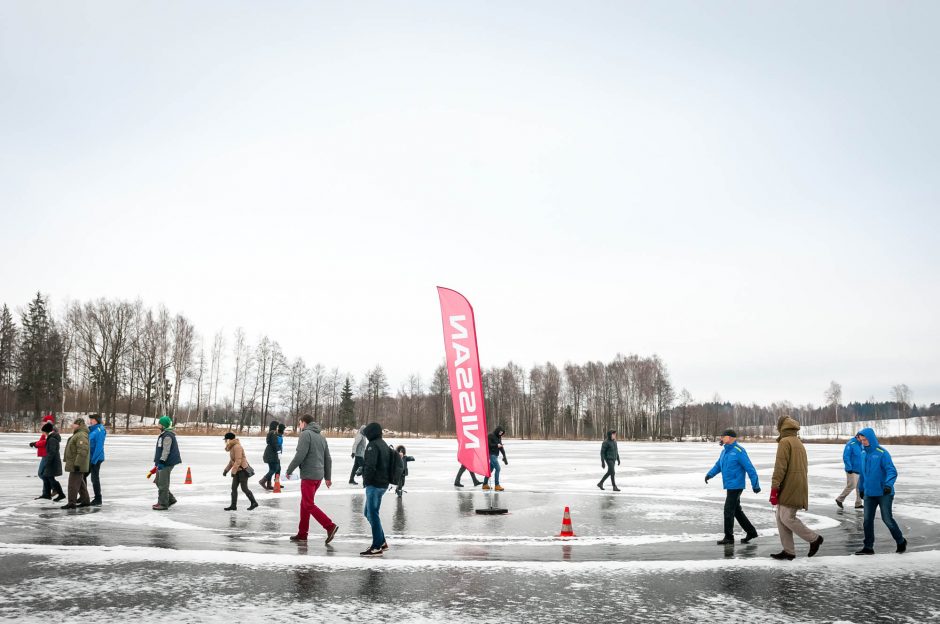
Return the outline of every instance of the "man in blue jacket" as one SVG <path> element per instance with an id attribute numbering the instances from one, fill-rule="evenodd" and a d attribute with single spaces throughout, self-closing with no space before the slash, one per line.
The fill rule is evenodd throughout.
<path id="1" fill-rule="evenodd" d="M 840 509 L 843 508 L 843 503 L 853 490 L 856 494 L 855 505 L 855 509 L 863 508 L 863 502 L 858 490 L 859 473 L 862 467 L 862 445 L 856 437 L 853 437 L 845 444 L 843 452 L 843 458 L 844 468 L 846 475 L 846 486 L 839 496 L 835 499 L 836 503 Z"/>
<path id="2" fill-rule="evenodd" d="M 102 500 L 100 482 L 100 468 L 105 459 L 104 446 L 106 435 L 106 431 L 99 414 L 92 414 L 88 417 L 90 425 L 89 430 L 90 458 L 90 475 L 94 492 L 94 497 L 90 504 L 93 506 L 101 506 Z"/>
<path id="3" fill-rule="evenodd" d="M 745 474 L 750 477 L 754 494 L 761 492 L 757 473 L 746 452 L 736 441 L 736 432 L 729 429 L 722 433 L 720 442 L 723 447 L 721 455 L 715 465 L 705 476 L 705 484 L 718 473 L 722 474 L 723 486 L 726 491 L 726 498 L 724 508 L 724 539 L 717 541 L 719 545 L 734 545 L 733 527 L 736 519 L 747 535 L 740 542 L 747 543 L 759 535 L 743 511 L 740 502 L 740 498 L 746 485 Z"/>
<path id="4" fill-rule="evenodd" d="M 856 435 L 864 449 L 859 485 L 859 491 L 864 499 L 864 541 L 863 548 L 854 554 L 859 555 L 874 555 L 874 517 L 876 509 L 880 507 L 882 520 L 888 528 L 897 545 L 896 553 L 905 553 L 907 542 L 892 514 L 892 509 L 897 471 L 887 450 L 881 447 L 873 428 L 864 428 Z"/>

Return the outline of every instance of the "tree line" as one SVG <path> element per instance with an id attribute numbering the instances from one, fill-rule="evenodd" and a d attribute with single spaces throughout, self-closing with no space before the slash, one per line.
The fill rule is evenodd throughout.
<path id="1" fill-rule="evenodd" d="M 441 362 L 426 380 L 414 372 L 394 389 L 380 364 L 359 375 L 287 354 L 279 343 L 265 334 L 251 339 L 242 328 L 203 336 L 183 314 L 133 301 L 106 299 L 69 303 L 59 314 L 50 312 L 48 298 L 39 293 L 15 318 L 6 303 L 0 309 L 0 422 L 7 429 L 32 428 L 44 412 L 101 412 L 112 430 L 129 429 L 136 418 L 169 415 L 181 426 L 198 429 L 224 425 L 242 432 L 254 426 L 263 430 L 271 419 L 291 424 L 308 412 L 329 431 L 349 431 L 373 419 L 404 435 L 452 435 L 454 423 L 446 366 Z M 923 415 L 940 417 L 940 404 L 923 408 L 911 403 L 910 390 L 903 383 L 891 389 L 894 401 L 841 404 L 841 386 L 832 381 L 820 406 L 779 403 L 765 406 L 723 402 L 719 397 L 697 402 L 686 389 L 675 390 L 666 365 L 658 356 L 618 355 L 609 362 L 521 365 L 511 362 L 482 371 L 488 423 L 502 425 L 511 437 L 533 438 L 596 439 L 612 427 L 625 439 L 711 438 L 730 426 L 757 433 L 771 430 L 781 413 L 796 415 L 805 425 Z"/>

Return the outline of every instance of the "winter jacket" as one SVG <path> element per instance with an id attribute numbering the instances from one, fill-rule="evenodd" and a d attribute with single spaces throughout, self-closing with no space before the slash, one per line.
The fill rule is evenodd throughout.
<path id="1" fill-rule="evenodd" d="M 266 445 L 263 456 L 263 461 L 266 463 L 274 463 L 278 461 L 278 438 L 276 430 L 269 430 L 266 437 Z"/>
<path id="2" fill-rule="evenodd" d="M 355 437 L 352 448 L 352 454 L 356 457 L 363 458 L 368 441 L 364 434 L 365 426 L 360 428 Z"/>
<path id="3" fill-rule="evenodd" d="M 175 432 L 167 428 L 159 434 L 156 445 L 154 456 L 154 464 L 158 465 L 162 463 L 167 466 L 174 466 L 181 463 L 181 457 Z"/>
<path id="4" fill-rule="evenodd" d="M 226 441 L 225 447 L 231 457 L 225 469 L 225 473 L 230 471 L 233 476 L 250 465 L 245 456 L 244 450 L 240 442 L 236 437 Z"/>
<path id="5" fill-rule="evenodd" d="M 864 451 L 858 486 L 859 491 L 865 496 L 878 497 L 885 495 L 884 489 L 889 487 L 891 496 L 895 493 L 894 486 L 898 475 L 889 452 L 880 445 L 873 429 L 867 428 L 858 432 L 867 438 L 869 445 Z"/>
<path id="6" fill-rule="evenodd" d="M 283 451 L 283 435 L 278 434 L 277 439 L 277 451 L 280 455 Z"/>
<path id="7" fill-rule="evenodd" d="M 86 473 L 90 471 L 90 459 L 89 432 L 87 426 L 81 425 L 67 441 L 64 454 L 66 472 L 77 472 Z"/>
<path id="8" fill-rule="evenodd" d="M 60 455 L 60 449 L 61 437 L 58 431 L 54 431 L 47 435 L 45 440 L 46 460 L 42 476 L 45 477 L 57 477 L 63 475 L 63 467 Z"/>
<path id="9" fill-rule="evenodd" d="M 34 444 L 37 451 L 37 456 L 41 458 L 46 457 L 47 453 L 46 449 L 47 437 L 45 433 L 42 433 L 40 438 Z"/>
<path id="10" fill-rule="evenodd" d="M 376 423 L 369 423 L 363 433 L 368 441 L 364 454 L 363 477 L 363 485 L 381 488 L 387 488 L 389 484 L 388 472 L 391 454 L 395 452 L 391 447 L 386 444 L 382 437 L 382 427 Z"/>
<path id="11" fill-rule="evenodd" d="M 844 446 L 843 454 L 844 470 L 848 473 L 860 473 L 862 466 L 862 460 L 863 448 L 860 442 L 853 437 Z"/>
<path id="12" fill-rule="evenodd" d="M 715 465 L 707 474 L 709 480 L 721 472 L 724 490 L 739 490 L 746 488 L 745 472 L 750 478 L 752 489 L 760 489 L 757 472 L 746 451 L 736 442 L 725 445 Z"/>
<path id="13" fill-rule="evenodd" d="M 407 477 L 409 473 L 408 468 L 408 463 L 415 461 L 415 457 L 408 455 L 402 456 L 403 466 L 403 471 L 402 476 Z"/>
<path id="14" fill-rule="evenodd" d="M 499 455 L 501 452 L 504 462 L 506 459 L 506 455 L 504 447 L 501 447 L 501 439 L 505 432 L 502 428 L 498 428 L 488 435 L 488 447 L 490 455 Z"/>
<path id="15" fill-rule="evenodd" d="M 613 430 L 612 430 L 607 433 L 607 438 L 603 441 L 600 453 L 602 462 L 609 460 L 619 462 L 620 460 L 617 441 L 612 438 Z"/>
<path id="16" fill-rule="evenodd" d="M 785 416 L 778 421 L 779 438 L 774 470 L 772 480 L 772 488 L 778 489 L 778 501 L 780 505 L 798 509 L 808 509 L 808 461 L 806 452 L 801 440 L 797 436 L 800 426 L 798 422 L 791 417 Z"/>
<path id="17" fill-rule="evenodd" d="M 95 465 L 105 461 L 104 447 L 106 432 L 105 427 L 99 423 L 89 428 L 90 460 L 90 464 Z"/>
<path id="18" fill-rule="evenodd" d="M 332 463 L 329 448 L 326 440 L 320 433 L 320 426 L 315 423 L 308 423 L 299 435 L 295 455 L 287 470 L 288 476 L 299 466 L 301 479 L 314 480 L 331 480 L 331 473 Z"/>

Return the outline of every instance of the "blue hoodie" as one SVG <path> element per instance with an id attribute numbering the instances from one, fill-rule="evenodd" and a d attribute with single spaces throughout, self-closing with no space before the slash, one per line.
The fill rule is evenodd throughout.
<path id="1" fill-rule="evenodd" d="M 860 430 L 859 434 L 865 436 L 870 444 L 864 450 L 859 483 L 859 489 L 865 496 L 880 497 L 885 495 L 884 488 L 890 488 L 890 494 L 894 495 L 894 486 L 897 476 L 897 471 L 890 456 L 889 452 L 880 446 L 874 430 L 870 428 Z"/>
<path id="2" fill-rule="evenodd" d="M 91 464 L 97 464 L 105 461 L 104 446 L 106 435 L 106 431 L 103 425 L 99 423 L 89 427 L 90 463 Z"/>
<path id="3" fill-rule="evenodd" d="M 860 473 L 862 469 L 863 448 L 860 442 L 853 437 L 844 445 L 843 458 L 845 472 L 850 473 Z"/>
<path id="4" fill-rule="evenodd" d="M 746 488 L 745 472 L 750 477 L 753 489 L 759 489 L 758 475 L 745 450 L 736 441 L 730 444 L 725 445 L 719 458 L 715 465 L 707 474 L 708 478 L 712 478 L 720 472 L 723 478 L 723 487 L 727 490 L 742 489 Z"/>

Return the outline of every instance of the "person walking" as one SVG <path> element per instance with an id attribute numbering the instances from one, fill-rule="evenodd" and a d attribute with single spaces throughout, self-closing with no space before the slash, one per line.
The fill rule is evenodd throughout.
<path id="1" fill-rule="evenodd" d="M 906 552 L 907 542 L 892 514 L 892 508 L 895 491 L 895 484 L 898 474 L 890 454 L 885 448 L 881 446 L 873 429 L 865 428 L 858 433 L 858 438 L 864 449 L 864 453 L 858 487 L 864 501 L 864 539 L 863 548 L 854 554 L 859 555 L 874 555 L 874 518 L 876 509 L 880 508 L 882 520 L 889 530 L 897 545 L 896 552 L 900 554 Z"/>
<path id="2" fill-rule="evenodd" d="M 233 432 L 227 432 L 224 436 L 225 448 L 229 453 L 230 460 L 223 471 L 223 476 L 227 476 L 230 471 L 232 476 L 231 495 L 231 505 L 223 510 L 228 511 L 236 511 L 239 486 L 250 502 L 249 511 L 253 510 L 259 506 L 248 486 L 248 481 L 253 472 L 247 460 L 241 443 Z"/>
<path id="3" fill-rule="evenodd" d="M 361 426 L 354 439 L 351 456 L 354 460 L 354 464 L 351 471 L 349 479 L 349 484 L 356 485 L 355 477 L 363 465 L 364 454 L 368 441 L 363 434 L 365 426 Z"/>
<path id="4" fill-rule="evenodd" d="M 330 544 L 339 528 L 315 503 L 315 494 L 324 481 L 328 489 L 332 486 L 331 475 L 332 462 L 327 441 L 321 434 L 321 427 L 313 421 L 312 415 L 304 414 L 297 425 L 301 431 L 298 440 L 295 455 L 286 472 L 288 479 L 299 466 L 301 478 L 300 518 L 297 533 L 289 539 L 295 542 L 306 542 L 308 538 L 309 522 L 312 515 L 327 533 L 325 544 Z"/>
<path id="5" fill-rule="evenodd" d="M 500 477 L 499 454 L 502 454 L 502 460 L 505 466 L 508 462 L 502 440 L 505 430 L 499 425 L 492 433 L 488 435 L 488 447 L 490 458 L 490 466 L 491 470 L 494 474 L 494 479 L 495 491 L 504 491 L 504 489 L 500 484 Z M 490 490 L 489 481 L 489 476 L 484 478 L 482 490 Z"/>
<path id="6" fill-rule="evenodd" d="M 155 482 L 158 488 L 158 501 L 151 509 L 160 511 L 167 510 L 173 505 L 178 501 L 170 490 L 170 480 L 173 468 L 182 462 L 176 435 L 174 431 L 171 418 L 165 415 L 158 420 L 161 431 L 157 439 L 154 457 L 154 463 L 157 470 Z"/>
<path id="7" fill-rule="evenodd" d="M 45 436 L 45 450 L 46 454 L 41 477 L 43 481 L 43 490 L 50 492 L 50 498 L 54 495 L 53 502 L 59 502 L 66 498 L 61 485 L 56 479 L 63 474 L 63 467 L 60 455 L 61 437 L 54 424 L 54 420 L 49 420 L 44 423 L 41 430 Z"/>
<path id="8" fill-rule="evenodd" d="M 64 454 L 65 464 L 65 471 L 69 474 L 68 485 L 68 501 L 61 509 L 74 509 L 78 507 L 85 507 L 91 505 L 85 481 L 85 476 L 89 471 L 90 460 L 89 431 L 82 418 L 76 418 L 72 425 L 73 433 L 67 441 Z"/>
<path id="9" fill-rule="evenodd" d="M 733 531 L 735 519 L 746 534 L 741 543 L 748 543 L 758 536 L 756 529 L 746 516 L 740 503 L 741 496 L 746 486 L 745 474 L 750 478 L 753 492 L 757 495 L 761 491 L 757 472 L 744 449 L 736 440 L 737 436 L 735 430 L 728 429 L 723 432 L 720 438 L 720 443 L 723 448 L 718 460 L 705 477 L 706 484 L 719 473 L 721 473 L 726 496 L 724 507 L 724 537 L 716 543 L 722 545 L 734 545 Z"/>
<path id="10" fill-rule="evenodd" d="M 465 472 L 469 472 L 473 483 L 473 487 L 480 486 L 482 482 L 478 479 L 477 475 L 473 472 L 468 470 L 465 466 L 461 465 L 455 478 L 454 487 L 464 487 L 460 480 Z"/>
<path id="11" fill-rule="evenodd" d="M 809 529 L 796 515 L 799 509 L 808 510 L 808 461 L 805 449 L 797 434 L 801 426 L 796 420 L 788 416 L 782 416 L 778 421 L 777 426 L 779 437 L 772 482 L 770 501 L 776 508 L 776 521 L 783 550 L 770 556 L 778 560 L 793 560 L 796 556 L 793 534 L 810 543 L 808 556 L 812 557 L 817 553 L 824 540 L 822 536 Z"/>
<path id="12" fill-rule="evenodd" d="M 415 457 L 407 455 L 406 448 L 402 445 L 400 445 L 394 449 L 402 463 L 402 474 L 396 485 L 396 494 L 399 498 L 403 495 L 403 490 L 406 478 L 408 475 L 408 463 L 415 461 Z"/>
<path id="13" fill-rule="evenodd" d="M 365 426 L 363 433 L 368 441 L 364 454 L 363 477 L 366 498 L 363 513 L 371 525 L 372 541 L 370 547 L 360 553 L 361 556 L 370 557 L 380 556 L 389 548 L 380 520 L 380 511 L 382 499 L 390 484 L 397 480 L 401 470 L 396 470 L 396 466 L 400 466 L 398 456 L 382 437 L 382 427 L 379 423 L 373 422 Z"/>
<path id="14" fill-rule="evenodd" d="M 44 484 L 40 495 L 33 500 L 46 499 L 52 499 L 52 492 L 48 489 L 46 481 L 44 479 L 45 466 L 47 462 L 47 449 L 46 451 L 47 435 L 45 432 L 45 425 L 49 422 L 53 423 L 53 428 L 55 419 L 52 414 L 46 414 L 43 418 L 40 438 L 36 441 L 30 442 L 29 446 L 36 449 L 37 455 L 40 459 L 38 471 L 38 475 Z M 61 465 L 59 469 L 59 474 L 61 474 Z"/>
<path id="15" fill-rule="evenodd" d="M 90 476 L 94 494 L 91 504 L 93 506 L 100 506 L 102 503 L 102 498 L 100 480 L 100 473 L 101 465 L 105 459 L 104 447 L 106 436 L 106 430 L 101 421 L 100 415 L 96 413 L 88 416 L 90 424 L 89 431 L 90 457 Z"/>
<path id="16" fill-rule="evenodd" d="M 835 500 L 837 505 L 841 510 L 846 499 L 854 490 L 856 495 L 855 502 L 855 509 L 863 508 L 863 500 L 858 489 L 859 476 L 862 466 L 862 459 L 863 449 L 857 435 L 846 442 L 843 452 L 843 460 L 846 477 L 846 485 L 844 489 Z"/>
<path id="17" fill-rule="evenodd" d="M 279 423 L 277 430 L 277 456 L 276 475 L 280 475 L 282 471 L 281 457 L 283 453 L 283 439 L 286 429 L 286 425 L 283 423 Z"/>
<path id="18" fill-rule="evenodd" d="M 279 474 L 278 443 L 278 423 L 272 420 L 269 424 L 269 429 L 266 438 L 266 444 L 263 456 L 263 461 L 268 465 L 268 472 L 258 483 L 266 490 L 273 490 L 272 480 L 276 474 Z"/>
<path id="19" fill-rule="evenodd" d="M 602 444 L 600 454 L 601 454 L 602 468 L 607 468 L 607 472 L 597 485 L 599 489 L 604 490 L 604 484 L 608 477 L 610 478 L 613 491 L 618 492 L 620 491 L 615 482 L 615 464 L 620 465 L 620 460 L 616 437 L 616 430 L 611 429 L 607 431 L 606 438 Z"/>

